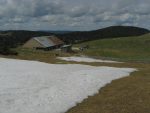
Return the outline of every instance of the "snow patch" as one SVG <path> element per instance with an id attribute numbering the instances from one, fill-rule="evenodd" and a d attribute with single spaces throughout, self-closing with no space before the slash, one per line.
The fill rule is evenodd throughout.
<path id="1" fill-rule="evenodd" d="M 33 61 L 18 60 L 6 59 L 0 58 L 0 113 L 63 113 L 77 104 L 81 102 L 88 97 L 98 93 L 99 89 L 109 83 L 113 80 L 128 76 L 132 72 L 136 69 L 129 68 L 125 68 L 103 67 L 97 67 L 84 65 L 74 64 L 50 64 Z"/>
<path id="2" fill-rule="evenodd" d="M 96 62 L 109 63 L 123 63 L 121 62 L 114 61 L 108 60 L 103 60 L 97 59 L 86 57 L 79 57 L 73 56 L 75 57 L 58 57 L 58 59 L 68 61 L 82 62 Z"/>

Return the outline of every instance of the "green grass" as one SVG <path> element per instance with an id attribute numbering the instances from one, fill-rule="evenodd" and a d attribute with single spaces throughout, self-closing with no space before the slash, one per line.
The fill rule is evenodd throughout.
<path id="1" fill-rule="evenodd" d="M 146 34 L 148 35 L 145 35 L 137 37 L 124 37 L 112 39 L 105 39 L 93 41 L 91 41 L 77 45 L 75 46 L 79 47 L 83 45 L 88 45 L 91 47 L 87 50 L 83 51 L 83 53 L 82 54 L 90 56 L 101 57 L 109 58 L 113 59 L 112 58 L 120 60 L 140 61 L 146 61 L 150 62 L 150 34 Z"/>

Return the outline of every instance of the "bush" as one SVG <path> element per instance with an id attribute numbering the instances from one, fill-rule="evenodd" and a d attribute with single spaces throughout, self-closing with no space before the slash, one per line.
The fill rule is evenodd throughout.
<path id="1" fill-rule="evenodd" d="M 15 47 L 14 46 L 13 40 L 12 42 L 11 37 L 7 36 L 3 36 L 1 37 L 0 38 L 0 54 L 7 55 L 17 55 L 17 52 L 11 50 L 11 48 Z"/>

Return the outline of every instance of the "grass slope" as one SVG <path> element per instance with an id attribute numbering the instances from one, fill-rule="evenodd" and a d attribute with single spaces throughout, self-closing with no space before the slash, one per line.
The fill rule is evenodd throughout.
<path id="1" fill-rule="evenodd" d="M 150 63 L 150 34 L 146 34 L 146 35 L 135 37 L 116 38 L 112 39 L 106 39 L 91 41 L 84 43 L 83 43 L 79 45 L 75 45 L 78 46 L 89 45 L 90 47 L 91 48 L 83 52 L 82 54 L 85 54 L 89 56 L 104 57 L 112 58 L 116 58 L 122 60 L 142 61 L 149 61 Z"/>

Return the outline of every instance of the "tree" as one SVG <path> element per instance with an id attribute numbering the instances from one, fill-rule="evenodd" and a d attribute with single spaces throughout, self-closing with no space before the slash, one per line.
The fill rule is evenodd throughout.
<path id="1" fill-rule="evenodd" d="M 13 41 L 12 41 L 11 37 L 7 36 L 1 36 L 0 39 L 0 54 L 7 55 L 11 54 L 16 55 L 17 53 L 13 51 L 11 51 L 11 49 L 14 45 Z"/>

